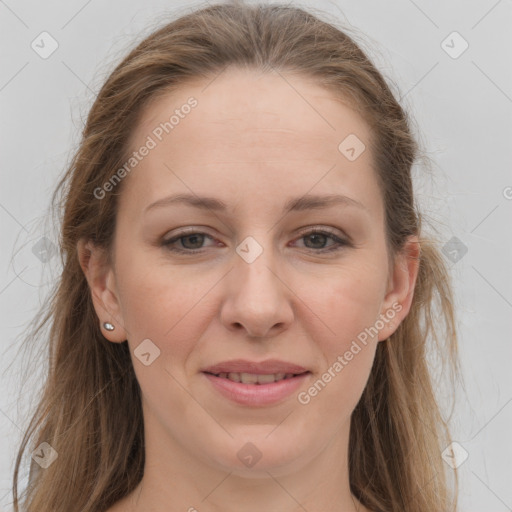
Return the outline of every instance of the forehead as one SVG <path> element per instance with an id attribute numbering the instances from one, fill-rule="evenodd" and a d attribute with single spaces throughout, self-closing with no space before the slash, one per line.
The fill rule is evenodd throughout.
<path id="1" fill-rule="evenodd" d="M 132 141 L 142 140 L 145 134 L 151 133 L 162 122 L 169 121 L 175 111 L 185 106 L 192 96 L 198 105 L 182 118 L 174 119 L 171 133 L 162 135 L 167 139 L 196 138 L 204 137 L 203 143 L 207 144 L 211 138 L 224 139 L 226 145 L 235 146 L 242 143 L 248 150 L 258 141 L 267 139 L 273 143 L 267 148 L 272 151 L 275 144 L 291 143 L 298 155 L 301 149 L 298 143 L 306 144 L 305 149 L 322 144 L 320 151 L 328 148 L 336 150 L 341 139 L 350 133 L 355 133 L 362 139 L 368 139 L 369 131 L 365 122 L 349 103 L 314 82 L 311 78 L 279 72 L 263 72 L 235 68 L 224 71 L 210 79 L 186 83 L 172 92 L 157 97 L 147 105 L 133 134 Z"/>
<path id="2" fill-rule="evenodd" d="M 272 194 L 276 187 L 297 187 L 295 191 L 305 193 L 320 179 L 323 186 L 329 188 L 342 183 L 349 188 L 354 184 L 368 188 L 368 182 L 374 180 L 370 151 L 364 150 L 358 158 L 352 161 L 339 149 L 344 140 L 358 141 L 357 151 L 369 143 L 370 129 L 362 117 L 346 103 L 310 79 L 297 75 L 237 69 L 229 69 L 207 80 L 190 82 L 173 91 L 155 98 L 146 106 L 130 140 L 130 148 L 135 151 L 151 138 L 154 146 L 129 175 L 127 181 L 134 181 L 128 188 L 137 188 L 137 201 L 150 201 L 172 188 L 189 189 L 188 192 L 212 192 L 240 194 L 242 182 L 250 187 Z"/>

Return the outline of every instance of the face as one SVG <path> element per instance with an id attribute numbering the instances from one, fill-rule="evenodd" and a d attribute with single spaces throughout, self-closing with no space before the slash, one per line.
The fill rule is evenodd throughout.
<path id="1" fill-rule="evenodd" d="M 271 470 L 276 475 L 308 465 L 329 447 L 340 446 L 348 440 L 350 416 L 366 385 L 378 342 L 388 337 L 407 313 L 414 271 L 393 259 L 386 249 L 384 206 L 369 149 L 360 150 L 369 143 L 369 128 L 360 116 L 321 87 L 304 78 L 232 69 L 224 72 L 207 87 L 208 82 L 195 83 L 156 99 L 148 106 L 131 139 L 131 147 L 153 146 L 123 180 L 115 236 L 113 265 L 94 279 L 89 275 L 98 317 L 116 324 L 116 331 L 104 334 L 113 342 L 128 341 L 136 374 L 142 391 L 147 448 L 175 454 L 181 461 L 198 461 L 219 469 L 241 473 Z M 223 376 L 207 376 L 204 369 L 238 359 L 259 363 L 272 359 L 302 367 L 307 372 L 275 384 L 234 384 Z M 272 366 L 252 373 L 302 373 Z M 179 119 L 167 133 L 162 126 L 177 109 Z M 246 454 L 258 456 L 262 455 L 254 469 L 249 469 Z M 192 96 L 197 103 L 189 109 L 184 107 Z M 247 397 L 240 389 L 252 388 Z"/>

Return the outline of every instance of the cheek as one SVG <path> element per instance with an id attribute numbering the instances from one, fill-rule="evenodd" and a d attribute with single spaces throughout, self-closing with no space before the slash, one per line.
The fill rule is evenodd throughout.
<path id="1" fill-rule="evenodd" d="M 321 381 L 315 386 L 324 397 L 317 403 L 323 410 L 322 414 L 335 415 L 342 411 L 352 411 L 360 397 L 370 373 L 378 340 L 378 322 L 385 291 L 387 273 L 384 264 L 380 265 L 361 264 L 346 268 L 323 285 L 323 293 L 310 294 L 309 305 L 329 328 L 318 327 L 315 334 L 311 333 L 316 340 L 323 354 Z M 333 403 L 337 405 L 334 410 L 329 409 Z M 313 395 L 318 391 L 311 390 Z"/>
<path id="2" fill-rule="evenodd" d="M 128 333 L 128 338 L 133 350 L 143 339 L 150 338 L 163 352 L 168 350 L 168 345 L 172 341 L 173 351 L 178 352 L 187 348 L 187 339 L 192 340 L 202 328 L 209 314 L 207 292 L 214 282 L 213 278 L 198 278 L 180 268 L 171 270 L 167 265 L 144 258 L 131 258 L 118 261 L 119 276 L 123 276 L 119 284 L 123 320 Z"/>
<path id="3" fill-rule="evenodd" d="M 142 261 L 138 264 L 133 260 L 123 263 L 121 274 L 121 263 L 119 275 L 125 276 L 119 288 L 123 309 L 122 314 L 128 334 L 128 343 L 130 347 L 134 369 L 145 399 L 152 409 L 158 411 L 162 406 L 162 397 L 165 397 L 166 408 L 185 418 L 190 398 L 180 383 L 186 382 L 190 355 L 197 346 L 197 341 L 212 320 L 213 309 L 207 293 L 214 283 L 214 279 L 198 279 L 186 272 L 178 270 L 171 273 L 168 266 L 156 263 L 152 264 Z M 148 338 L 158 348 L 159 352 L 150 344 L 151 358 L 158 354 L 147 367 L 139 358 L 139 354 L 148 351 L 136 350 L 140 346 L 148 347 Z M 147 345 L 140 345 L 144 341 Z"/>
<path id="4" fill-rule="evenodd" d="M 343 373 L 350 373 L 360 366 L 362 371 L 371 364 L 373 354 L 377 341 L 375 325 L 379 315 L 381 301 L 376 288 L 365 287 L 356 282 L 350 282 L 339 286 L 328 302 L 330 310 L 328 317 L 329 326 L 334 333 L 329 338 L 329 343 L 325 347 L 329 366 L 342 357 Z"/>
<path id="5" fill-rule="evenodd" d="M 338 347 L 345 344 L 358 335 L 361 331 L 374 325 L 379 316 L 385 294 L 387 275 L 386 269 L 383 264 L 378 265 L 361 262 L 354 265 L 345 267 L 325 280 L 324 285 L 318 289 L 323 293 L 316 293 L 316 300 L 317 306 L 323 313 L 326 324 L 330 326 L 334 345 Z"/>
<path id="6" fill-rule="evenodd" d="M 299 398 L 300 403 L 315 410 L 313 416 L 325 418 L 325 425 L 334 425 L 338 428 L 347 421 L 360 398 L 370 374 L 378 341 L 375 333 L 372 329 L 378 319 L 380 302 L 378 295 L 379 290 L 376 286 L 370 287 L 359 286 L 359 280 L 341 282 L 331 289 L 331 296 L 323 298 L 323 318 L 330 330 L 319 329 L 314 333 L 310 332 L 322 354 L 322 359 L 316 380 L 312 381 L 311 386 L 305 390 Z"/>

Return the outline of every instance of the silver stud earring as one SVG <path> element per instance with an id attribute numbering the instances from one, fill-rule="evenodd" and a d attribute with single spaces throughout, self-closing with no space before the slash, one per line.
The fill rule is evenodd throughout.
<path id="1" fill-rule="evenodd" d="M 113 331 L 115 328 L 116 327 L 112 324 L 108 322 L 104 322 L 103 325 L 104 329 L 108 331 Z"/>

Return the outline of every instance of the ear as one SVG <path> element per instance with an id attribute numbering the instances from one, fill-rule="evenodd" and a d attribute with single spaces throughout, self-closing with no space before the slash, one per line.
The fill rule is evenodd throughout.
<path id="1" fill-rule="evenodd" d="M 115 275 L 113 270 L 107 262 L 105 250 L 96 246 L 90 241 L 81 238 L 77 244 L 77 252 L 80 265 L 88 282 L 94 307 L 96 312 L 102 333 L 109 341 L 120 343 L 126 340 L 127 336 L 121 312 L 120 303 L 116 287 Z M 108 322 L 114 326 L 114 330 L 105 330 L 103 323 Z"/>
<path id="2" fill-rule="evenodd" d="M 378 340 L 383 341 L 390 337 L 410 311 L 414 293 L 415 286 L 418 274 L 420 258 L 420 244 L 417 236 L 411 236 L 407 240 L 403 248 L 395 257 L 392 266 L 388 283 L 388 288 L 381 311 L 381 318 L 387 319 L 379 333 Z"/>

